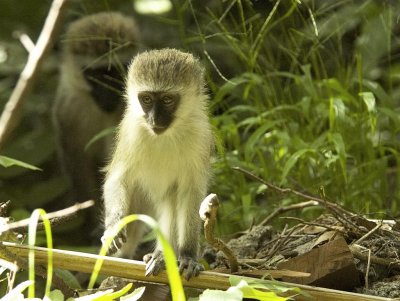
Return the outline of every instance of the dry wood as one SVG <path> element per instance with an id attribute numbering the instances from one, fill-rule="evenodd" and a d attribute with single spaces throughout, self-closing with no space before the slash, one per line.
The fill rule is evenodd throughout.
<path id="1" fill-rule="evenodd" d="M 88 208 L 94 205 L 94 200 L 89 200 L 82 203 L 78 203 L 74 205 L 67 208 L 56 211 L 55 212 L 47 213 L 47 217 L 50 221 L 52 227 L 62 224 L 71 219 L 75 216 L 78 211 Z M 31 218 L 27 218 L 19 221 L 3 225 L 0 228 L 0 233 L 12 230 L 22 232 L 26 232 L 28 226 Z M 39 223 L 36 230 L 43 230 L 43 224 Z"/>
<path id="2" fill-rule="evenodd" d="M 328 200 L 325 196 L 322 198 L 318 197 L 308 194 L 289 188 L 282 188 L 273 184 L 269 183 L 263 179 L 259 177 L 253 173 L 240 167 L 232 167 L 233 170 L 241 172 L 248 177 L 253 179 L 265 185 L 269 188 L 283 194 L 287 194 L 289 193 L 303 198 L 309 200 L 313 200 L 326 207 L 330 210 L 336 212 L 341 212 L 342 215 L 349 215 L 351 216 L 355 214 L 352 213 L 339 206 L 333 202 Z"/>
<path id="3" fill-rule="evenodd" d="M 299 278 L 283 277 L 283 280 L 303 284 L 310 284 L 330 288 L 345 290 L 351 290 L 355 287 L 359 286 L 359 276 L 354 263 L 354 258 L 346 242 L 343 237 L 339 236 L 334 240 L 329 242 L 321 246 L 303 254 L 278 264 L 278 268 L 311 273 L 310 277 L 304 278 Z"/>
<path id="4" fill-rule="evenodd" d="M 300 223 L 306 225 L 320 227 L 328 229 L 326 230 L 334 231 L 338 232 L 344 235 L 346 234 L 346 232 L 338 228 L 338 227 L 326 225 L 321 223 L 311 222 L 307 222 L 299 218 L 293 217 L 282 217 L 282 219 L 298 221 Z"/>
<path id="5" fill-rule="evenodd" d="M 359 244 L 363 241 L 369 237 L 377 231 L 382 227 L 382 223 L 378 223 L 376 226 L 367 233 L 360 238 L 356 241 L 355 240 L 354 244 Z"/>
<path id="6" fill-rule="evenodd" d="M 10 134 L 18 124 L 22 105 L 32 88 L 37 77 L 37 72 L 45 57 L 45 55 L 51 47 L 55 38 L 57 31 L 61 24 L 61 18 L 65 10 L 66 4 L 70 1 L 64 0 L 54 0 L 53 2 L 41 33 L 35 46 L 31 51 L 27 62 L 20 76 L 16 86 L 11 95 L 6 105 L 0 118 L 0 148 L 3 147 Z"/>
<path id="7" fill-rule="evenodd" d="M 161 272 L 158 276 L 153 276 L 145 277 L 145 264 L 141 262 L 137 261 L 108 257 L 103 257 L 104 261 L 101 273 L 105 275 L 110 275 L 142 281 L 168 284 L 167 275 L 165 271 Z M 53 263 L 55 267 L 63 269 L 88 273 L 92 272 L 95 262 L 100 256 L 91 254 L 53 249 Z M 306 293 L 313 297 L 312 301 L 395 301 L 393 299 L 359 294 L 295 284 L 295 286 L 302 289 Z M 201 272 L 199 276 L 187 281 L 182 278 L 183 286 L 192 287 L 206 289 L 226 289 L 230 286 L 229 281 L 229 274 L 224 274 L 205 271 L 207 272 Z M 20 257 L 27 258 L 29 247 L 6 242 L 0 243 L 6 247 L 9 251 Z M 36 263 L 47 264 L 47 248 L 34 247 Z M 310 299 L 303 296 L 296 296 L 295 301 L 309 301 Z M 281 285 L 294 286 L 293 284 L 282 282 Z"/>
<path id="8" fill-rule="evenodd" d="M 275 217 L 283 213 L 288 211 L 301 209 L 312 206 L 317 206 L 319 203 L 316 201 L 310 200 L 312 201 L 307 201 L 290 205 L 284 207 L 280 207 L 278 208 L 264 219 L 260 224 L 261 225 L 265 226 L 269 224 Z"/>
<path id="9" fill-rule="evenodd" d="M 310 273 L 301 272 L 282 269 L 277 270 L 277 269 L 268 270 L 266 269 L 250 269 L 246 270 L 243 270 L 237 273 L 234 274 L 240 276 L 245 276 L 259 278 L 263 277 L 267 279 L 268 279 L 268 277 L 275 279 L 281 279 L 284 277 L 290 277 L 299 278 L 310 277 Z M 214 270 L 213 271 L 213 272 L 224 273 L 230 273 L 229 269 L 223 268 L 218 268 Z"/>
<path id="10" fill-rule="evenodd" d="M 371 256 L 362 252 L 362 248 L 355 244 L 353 244 L 349 246 L 349 247 L 354 256 L 359 259 L 368 262 L 369 260 L 371 264 L 375 264 L 380 265 L 387 267 L 391 269 L 394 269 L 398 271 L 400 270 L 400 261 L 398 260 L 387 258 L 383 258 L 371 255 Z"/>
<path id="11" fill-rule="evenodd" d="M 238 262 L 236 257 L 230 248 L 220 239 L 214 237 L 214 229 L 217 217 L 217 213 L 219 205 L 219 201 L 216 194 L 210 194 L 202 201 L 199 212 L 200 217 L 204 222 L 204 229 L 205 237 L 208 243 L 214 248 L 218 250 L 223 252 L 229 262 L 231 273 L 237 272 L 239 267 Z"/>
<path id="12" fill-rule="evenodd" d="M 17 266 L 18 269 L 22 269 L 27 270 L 28 268 L 28 258 L 21 257 L 9 250 L 3 245 L 0 245 L 0 257 L 5 260 L 12 263 Z M 65 283 L 63 279 L 54 274 L 52 281 L 53 286 L 61 291 L 66 298 L 73 297 L 75 292 Z M 47 272 L 45 268 L 41 266 L 35 266 L 35 275 L 45 278 L 47 276 Z M 16 273 L 13 273 L 14 278 Z"/>

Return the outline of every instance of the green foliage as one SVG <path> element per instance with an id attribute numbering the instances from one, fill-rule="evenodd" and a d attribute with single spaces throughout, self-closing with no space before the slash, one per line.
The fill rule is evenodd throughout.
<path id="1" fill-rule="evenodd" d="M 36 228 L 40 216 L 42 218 L 45 230 L 48 250 L 48 258 L 45 293 L 43 299 L 35 298 L 35 257 L 33 248 L 29 250 L 29 280 L 23 281 L 5 295 L 1 300 L 5 301 L 38 300 L 64 301 L 64 296 L 60 290 L 50 291 L 53 273 L 53 266 L 52 255 L 53 241 L 50 223 L 43 209 L 36 209 L 31 216 L 29 224 L 29 245 L 34 248 L 36 237 Z M 171 247 L 161 232 L 161 230 L 153 219 L 147 216 L 137 215 L 139 216 L 132 215 L 127 217 L 120 222 L 118 231 L 127 224 L 135 220 L 140 220 L 152 227 L 163 246 L 169 280 L 175 282 L 171 283 L 171 289 L 173 300 L 185 300 L 181 281 L 176 262 L 176 258 Z M 140 299 L 144 292 L 144 287 L 137 288 L 132 292 L 128 294 L 132 287 L 132 283 L 130 283 L 120 290 L 116 291 L 112 289 L 97 292 L 83 297 L 75 298 L 69 298 L 68 301 L 89 301 L 93 300 L 104 301 L 118 300 L 133 301 Z M 62 272 L 58 271 L 58 275 L 63 276 L 62 279 L 68 279 L 67 283 L 74 287 L 79 286 L 72 274 L 67 271 Z M 89 287 L 93 287 L 95 279 L 97 278 L 102 261 L 98 260 L 96 263 Z M 17 269 L 12 263 L 3 265 L 5 269 L 9 269 L 15 273 Z M 105 255 L 107 249 L 112 239 L 107 241 L 108 245 L 101 249 L 101 255 Z M 23 291 L 28 289 L 28 299 L 23 295 Z M 2 268 L 0 274 L 4 272 Z"/>
<path id="2" fill-rule="evenodd" d="M 17 166 L 32 170 L 41 170 L 41 169 L 37 167 L 21 161 L 7 157 L 8 156 L 0 156 L 0 165 L 7 168 L 13 166 Z"/>
<path id="3" fill-rule="evenodd" d="M 225 145 L 225 152 L 217 157 L 213 190 L 225 201 L 220 219 L 224 221 L 221 230 L 229 233 L 247 227 L 277 206 L 299 201 L 294 197 L 280 195 L 230 169 L 236 165 L 252 171 L 269 182 L 318 195 L 319 186 L 324 187 L 328 197 L 339 201 L 350 209 L 369 214 L 383 212 L 390 216 L 396 212 L 400 194 L 398 189 L 399 131 L 399 105 L 396 101 L 400 92 L 398 76 L 400 60 L 393 55 L 399 51 L 399 41 L 394 32 L 397 17 L 400 12 L 400 3 L 365 0 L 361 6 L 349 1 L 272 1 L 258 2 L 242 0 L 238 1 L 221 2 L 211 9 L 194 6 L 191 13 L 198 24 L 196 33 L 187 31 L 187 42 L 194 48 L 198 47 L 193 36 L 200 38 L 202 51 L 209 55 L 210 69 L 217 74 L 211 78 L 213 123 Z"/>
<path id="4" fill-rule="evenodd" d="M 53 240 L 51 232 L 51 228 L 49 219 L 47 218 L 46 213 L 43 209 L 35 209 L 31 216 L 29 224 L 29 237 L 28 241 L 30 246 L 34 248 L 36 239 L 36 230 L 38 221 L 40 216 L 42 218 L 45 230 L 46 236 L 47 246 L 49 250 L 47 255 L 48 259 L 47 274 L 46 281 L 45 296 L 49 295 L 52 283 L 53 271 L 53 255 L 52 257 Z M 34 250 L 30 248 L 29 253 L 29 263 L 28 261 L 29 269 L 29 280 L 34 284 L 35 280 L 35 261 Z M 28 298 L 35 298 L 35 286 L 31 285 L 28 288 Z"/>
<path id="5" fill-rule="evenodd" d="M 135 301 L 140 299 L 144 292 L 144 287 L 140 287 L 136 289 L 131 293 L 127 294 L 132 287 L 132 282 L 120 290 L 114 292 L 112 289 L 97 292 L 86 296 L 75 298 L 68 298 L 67 301 L 90 301 L 94 300 L 99 301 L 111 301 L 119 299 L 125 301 Z M 23 291 L 27 288 L 34 287 L 33 282 L 29 280 L 21 283 L 13 289 L 0 300 L 5 301 L 19 301 L 28 300 L 59 301 L 63 301 L 66 299 L 60 290 L 54 290 L 48 293 L 49 294 L 42 299 L 38 298 L 24 298 Z"/>
<path id="6" fill-rule="evenodd" d="M 163 251 L 163 255 L 165 260 L 165 264 L 169 282 L 171 289 L 172 300 L 186 300 L 182 285 L 182 281 L 178 270 L 176 257 L 174 251 L 162 232 L 159 226 L 154 219 L 149 216 L 138 214 L 133 214 L 125 217 L 120 221 L 118 223 L 114 229 L 113 235 L 107 238 L 100 251 L 100 256 L 105 256 L 115 236 L 128 224 L 137 221 L 145 222 L 155 233 L 158 240 L 161 244 Z M 96 261 L 90 280 L 88 287 L 89 289 L 93 288 L 103 262 L 101 258 Z"/>
<path id="7" fill-rule="evenodd" d="M 299 288 L 286 286 L 276 281 L 271 281 L 247 278 L 248 277 L 232 276 L 229 279 L 231 287 L 225 291 L 207 289 L 197 298 L 192 298 L 189 300 L 193 301 L 197 300 L 202 301 L 225 300 L 240 301 L 246 298 L 254 300 L 269 301 L 279 301 L 292 300 L 292 296 L 302 293 Z M 280 293 L 286 293 L 291 291 L 293 295 L 286 297 L 281 297 L 277 295 Z"/>
<path id="8" fill-rule="evenodd" d="M 87 151 L 91 146 L 92 145 L 99 140 L 100 140 L 110 135 L 115 133 L 115 127 L 110 127 L 103 130 L 92 138 L 87 144 L 85 147 L 85 151 Z"/>

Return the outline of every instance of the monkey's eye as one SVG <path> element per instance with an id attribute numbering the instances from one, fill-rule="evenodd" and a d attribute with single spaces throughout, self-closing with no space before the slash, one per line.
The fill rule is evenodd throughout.
<path id="1" fill-rule="evenodd" d="M 140 101 L 144 104 L 148 105 L 152 103 L 152 99 L 151 97 L 147 95 L 144 95 L 140 97 Z"/>
<path id="2" fill-rule="evenodd" d="M 162 96 L 162 102 L 167 105 L 169 105 L 173 103 L 174 101 L 172 97 L 168 96 L 164 96 L 163 98 Z"/>

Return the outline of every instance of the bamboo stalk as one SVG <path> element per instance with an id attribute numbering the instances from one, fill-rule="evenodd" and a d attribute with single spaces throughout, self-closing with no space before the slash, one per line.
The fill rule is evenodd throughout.
<path id="1" fill-rule="evenodd" d="M 145 264 L 139 261 L 97 255 L 79 252 L 53 249 L 53 263 L 54 267 L 67 270 L 87 273 L 91 273 L 97 259 L 103 258 L 104 260 L 100 273 L 104 275 L 121 277 L 131 279 L 138 281 L 151 282 L 164 284 L 168 284 L 168 279 L 165 271 L 160 272 L 158 276 L 145 276 Z M 365 295 L 334 290 L 303 285 L 280 282 L 281 286 L 298 287 L 304 292 L 313 297 L 311 300 L 316 301 L 394 301 L 394 299 Z M 183 286 L 204 289 L 220 289 L 224 290 L 230 287 L 229 278 L 231 275 L 227 274 L 204 271 L 197 277 L 195 277 L 188 281 L 182 278 Z M 8 242 L 0 242 L 10 252 L 16 255 L 24 258 L 28 258 L 29 246 L 20 245 Z M 47 265 L 47 248 L 38 247 L 34 247 L 35 253 L 35 262 L 43 265 Z M 299 295 L 295 297 L 295 301 L 306 301 L 311 299 Z"/>

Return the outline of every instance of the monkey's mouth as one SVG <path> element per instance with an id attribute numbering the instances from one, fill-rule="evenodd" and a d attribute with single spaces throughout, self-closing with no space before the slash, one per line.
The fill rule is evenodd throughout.
<path id="1" fill-rule="evenodd" d="M 168 127 L 166 126 L 153 126 L 152 129 L 154 133 L 158 135 L 163 133 Z"/>

